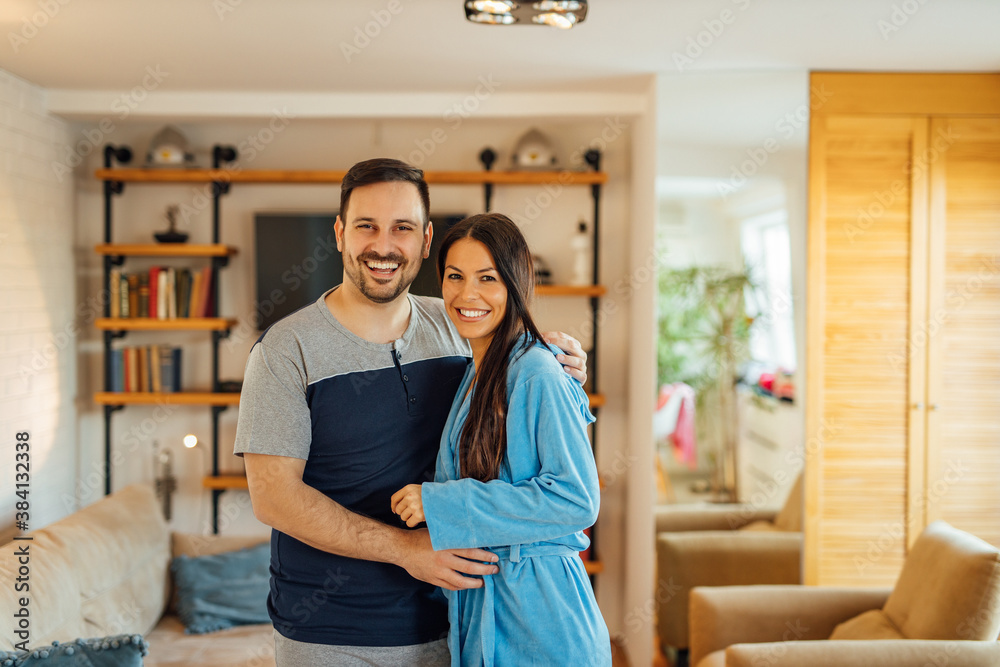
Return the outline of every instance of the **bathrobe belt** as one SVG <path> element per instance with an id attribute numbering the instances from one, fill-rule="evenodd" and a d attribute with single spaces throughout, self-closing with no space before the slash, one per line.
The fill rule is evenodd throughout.
<path id="1" fill-rule="evenodd" d="M 484 658 L 484 667 L 493 667 L 495 651 L 495 632 L 496 622 L 495 615 L 494 594 L 495 588 L 492 577 L 497 575 L 483 576 L 484 583 L 483 612 L 481 619 L 481 635 L 480 639 Z M 578 551 L 565 545 L 555 544 L 522 545 L 517 544 L 507 547 L 495 547 L 486 549 L 496 554 L 502 560 L 508 560 L 513 563 L 518 563 L 521 559 L 548 556 L 577 556 Z"/>

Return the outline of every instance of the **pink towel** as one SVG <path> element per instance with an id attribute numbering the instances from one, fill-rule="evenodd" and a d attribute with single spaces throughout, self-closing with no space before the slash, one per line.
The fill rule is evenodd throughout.
<path id="1" fill-rule="evenodd" d="M 679 462 L 684 463 L 691 469 L 696 469 L 697 463 L 695 425 L 695 392 L 690 386 L 684 383 L 678 382 L 668 385 L 663 385 L 660 390 L 658 401 L 657 410 L 663 409 L 672 397 L 680 401 L 676 422 L 668 437 L 673 447 L 675 457 Z"/>

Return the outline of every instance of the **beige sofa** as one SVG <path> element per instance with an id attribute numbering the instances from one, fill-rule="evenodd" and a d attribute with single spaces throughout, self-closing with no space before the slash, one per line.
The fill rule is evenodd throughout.
<path id="1" fill-rule="evenodd" d="M 133 485 L 121 490 L 45 528 L 34 531 L 30 542 L 18 542 L 30 545 L 30 575 L 31 647 L 76 639 L 131 633 L 143 634 L 151 646 L 143 664 L 156 667 L 189 667 L 199 665 L 218 667 L 274 667 L 272 629 L 269 624 L 243 626 L 204 635 L 186 635 L 170 603 L 172 584 L 169 571 L 171 557 L 182 554 L 199 555 L 228 551 L 260 543 L 262 538 L 235 538 L 171 534 L 162 517 L 155 495 L 148 485 Z M 0 591 L 0 617 L 11 619 L 19 604 L 13 586 L 1 586 Z M 9 582 L 16 576 L 16 558 L 0 558 L 0 581 Z M 12 650 L 16 640 L 10 622 L 0 624 L 0 649 Z M 13 544 L 2 547 L 5 554 L 13 553 Z"/>
<path id="2" fill-rule="evenodd" d="M 657 551 L 657 626 L 661 647 L 677 649 L 679 662 L 683 664 L 685 651 L 689 646 L 689 594 L 694 587 L 763 584 L 801 584 L 803 478 L 800 474 L 779 513 L 769 512 L 749 506 L 729 504 L 697 506 L 683 505 L 661 507 L 656 509 Z"/>
<path id="3" fill-rule="evenodd" d="M 789 586 L 740 586 L 693 589 L 690 600 L 691 638 L 691 664 L 700 667 L 748 667 L 761 664 L 770 667 L 831 667 L 843 665 L 993 667 L 1000 665 L 1000 644 L 996 641 L 1000 626 L 1000 550 L 939 520 L 927 527 L 911 548 L 894 590 Z"/>

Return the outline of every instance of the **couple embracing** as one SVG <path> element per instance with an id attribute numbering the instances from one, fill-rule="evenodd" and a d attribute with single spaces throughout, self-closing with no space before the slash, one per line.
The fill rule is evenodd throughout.
<path id="1" fill-rule="evenodd" d="M 586 428 L 593 419 L 581 384 L 586 360 L 577 341 L 563 334 L 541 335 L 528 312 L 534 279 L 530 252 L 517 226 L 502 214 L 482 214 L 465 219 L 446 232 L 436 261 L 444 300 L 407 294 L 432 241 L 428 188 L 421 171 L 395 159 L 359 162 L 344 177 L 335 234 L 344 265 L 344 282 L 266 330 L 252 348 L 246 365 L 235 450 L 244 456 L 254 513 L 272 528 L 269 613 L 274 624 L 277 667 L 297 665 L 611 665 L 609 635 L 578 552 L 590 544 L 582 531 L 597 519 L 600 489 Z"/>

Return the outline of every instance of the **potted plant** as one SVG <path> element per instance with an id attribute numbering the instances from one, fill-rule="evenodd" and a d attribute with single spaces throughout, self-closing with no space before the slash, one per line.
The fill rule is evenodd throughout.
<path id="1" fill-rule="evenodd" d="M 697 394 L 698 423 L 703 426 L 714 425 L 718 443 L 717 450 L 709 455 L 714 464 L 713 487 L 720 502 L 736 499 L 736 476 L 735 471 L 737 435 L 736 384 L 740 365 L 749 359 L 750 332 L 753 322 L 745 312 L 745 294 L 755 287 L 748 272 L 733 271 L 722 267 L 690 267 L 660 271 L 659 277 L 658 316 L 658 384 L 681 381 L 691 386 Z"/>

